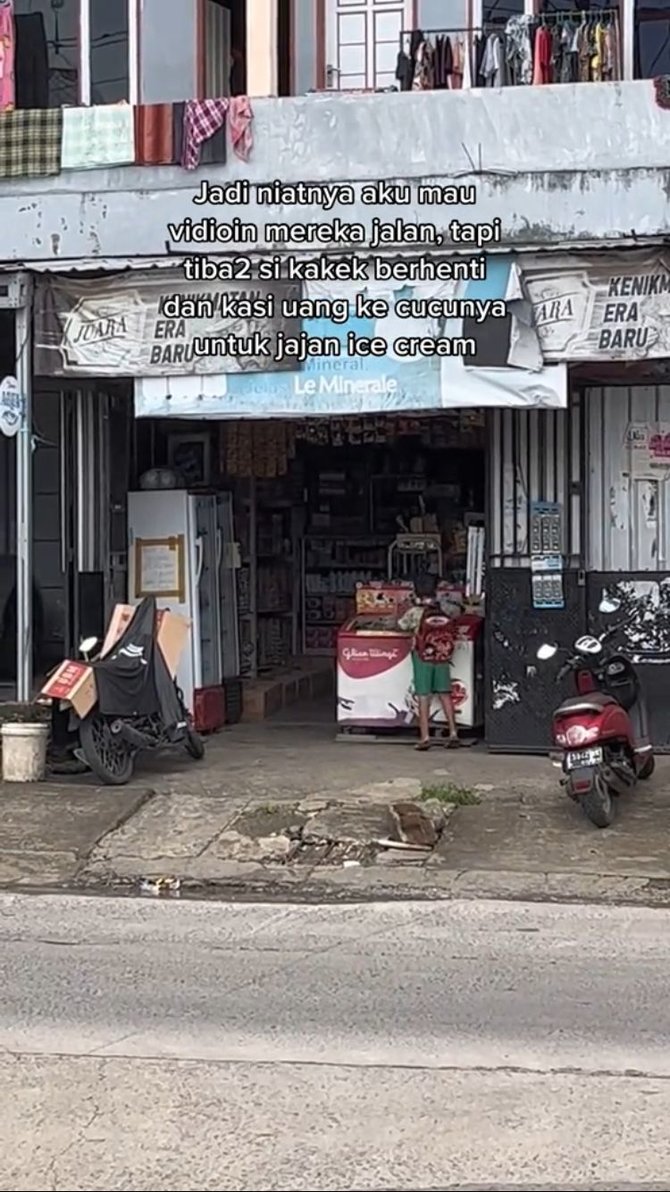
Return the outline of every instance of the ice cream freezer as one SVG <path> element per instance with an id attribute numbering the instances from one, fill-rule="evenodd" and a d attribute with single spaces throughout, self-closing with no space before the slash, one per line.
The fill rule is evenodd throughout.
<path id="1" fill-rule="evenodd" d="M 414 689 L 412 661 L 412 635 L 398 630 L 396 620 L 387 616 L 358 615 L 340 628 L 337 644 L 337 722 L 340 729 L 387 729 L 408 727 L 416 721 L 418 706 Z M 465 728 L 480 728 L 483 724 L 483 669 L 482 664 L 483 618 L 475 614 L 464 614 L 453 619 L 456 639 L 451 662 L 452 696 L 458 726 Z M 436 697 L 431 707 L 431 723 L 442 724 L 446 720 L 439 701 Z"/>

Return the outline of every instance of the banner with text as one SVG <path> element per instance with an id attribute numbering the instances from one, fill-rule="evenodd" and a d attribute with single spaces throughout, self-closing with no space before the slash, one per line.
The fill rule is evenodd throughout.
<path id="1" fill-rule="evenodd" d="M 610 252 L 596 256 L 585 255 L 528 260 L 523 258 L 524 285 L 532 304 L 535 324 L 545 360 L 553 361 L 629 361 L 670 356 L 670 254 L 646 251 L 622 253 Z"/>
<path id="2" fill-rule="evenodd" d="M 271 418 L 425 411 L 474 407 L 561 408 L 567 405 L 567 371 L 564 365 L 545 366 L 516 271 L 507 258 L 491 257 L 483 277 L 453 284 L 399 289 L 387 285 L 379 307 L 372 310 L 347 298 L 332 284 L 306 287 L 308 294 L 317 299 L 323 293 L 344 302 L 342 323 L 326 319 L 303 319 L 303 331 L 309 340 L 336 341 L 343 351 L 331 355 L 307 356 L 298 370 L 276 373 L 223 375 L 204 377 L 145 377 L 135 382 L 135 411 L 137 416 L 214 419 L 244 417 Z M 358 343 L 378 341 L 383 347 L 381 355 L 350 355 L 346 349 L 351 335 Z M 442 354 L 437 351 L 439 344 L 455 347 L 467 340 L 475 346 L 467 356 L 452 350 Z M 408 352 L 409 344 L 421 344 L 421 351 Z M 503 303 L 503 310 L 492 311 L 493 306 Z"/>
<path id="3" fill-rule="evenodd" d="M 291 309 L 299 310 L 302 284 L 277 280 L 240 282 L 187 281 L 182 270 L 160 269 L 145 272 L 137 271 L 95 280 L 50 278 L 38 281 L 35 298 L 35 374 L 46 376 L 154 376 L 275 371 L 298 367 L 295 354 L 290 351 L 282 355 L 275 350 L 280 334 L 287 342 L 301 332 L 301 318 L 291 315 Z"/>

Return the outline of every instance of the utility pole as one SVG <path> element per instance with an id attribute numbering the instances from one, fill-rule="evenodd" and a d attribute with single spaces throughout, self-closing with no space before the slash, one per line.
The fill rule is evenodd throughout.
<path id="1" fill-rule="evenodd" d="M 32 278 L 26 274 L 22 286 L 24 302 L 16 311 L 15 322 L 16 362 L 16 378 L 22 405 L 22 418 L 16 438 L 16 545 L 17 701 L 28 702 L 33 698 L 33 430 L 32 403 L 32 358 L 33 338 L 32 309 L 33 303 Z"/>

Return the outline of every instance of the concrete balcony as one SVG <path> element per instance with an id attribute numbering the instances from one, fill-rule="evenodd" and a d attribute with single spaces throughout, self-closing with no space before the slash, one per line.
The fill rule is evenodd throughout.
<path id="1" fill-rule="evenodd" d="M 363 225 L 368 243 L 374 220 L 434 223 L 449 247 L 451 218 L 481 224 L 499 220 L 499 244 L 518 249 L 625 243 L 670 235 L 670 112 L 657 107 L 652 82 L 570 85 L 474 91 L 371 95 L 323 95 L 254 101 L 254 151 L 247 165 L 230 156 L 226 165 L 188 173 L 176 167 L 130 167 L 0 183 L 0 260 L 23 262 L 109 257 L 164 256 L 171 225 L 208 216 L 222 222 L 236 216 L 258 228 L 258 242 L 239 245 L 243 253 L 281 249 L 266 233 L 265 225 L 276 221 L 302 225 L 335 220 Z M 413 186 L 409 202 L 362 202 L 359 184 L 378 181 L 476 187 L 477 205 L 418 204 Z M 252 185 L 277 181 L 353 184 L 353 196 L 342 191 L 327 214 L 316 202 L 259 204 Z M 214 188 L 239 180 L 251 183 L 249 201 L 236 206 L 192 203 L 205 178 Z M 309 243 L 301 232 L 289 251 L 310 254 L 339 246 Z M 173 251 L 207 250 L 208 242 L 172 242 Z M 216 251 L 235 251 L 235 245 L 216 243 Z"/>

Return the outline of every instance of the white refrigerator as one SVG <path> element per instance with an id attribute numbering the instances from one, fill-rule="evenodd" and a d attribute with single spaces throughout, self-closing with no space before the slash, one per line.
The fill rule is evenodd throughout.
<path id="1" fill-rule="evenodd" d="M 155 595 L 158 608 L 167 608 L 188 618 L 192 625 L 188 648 L 184 652 L 176 675 L 187 709 L 194 712 L 194 693 L 203 688 L 221 687 L 223 678 L 239 672 L 235 570 L 236 554 L 232 540 L 232 505 L 230 496 L 198 495 L 182 490 L 137 491 L 128 495 L 128 568 L 129 602 L 138 603 L 147 595 Z"/>

